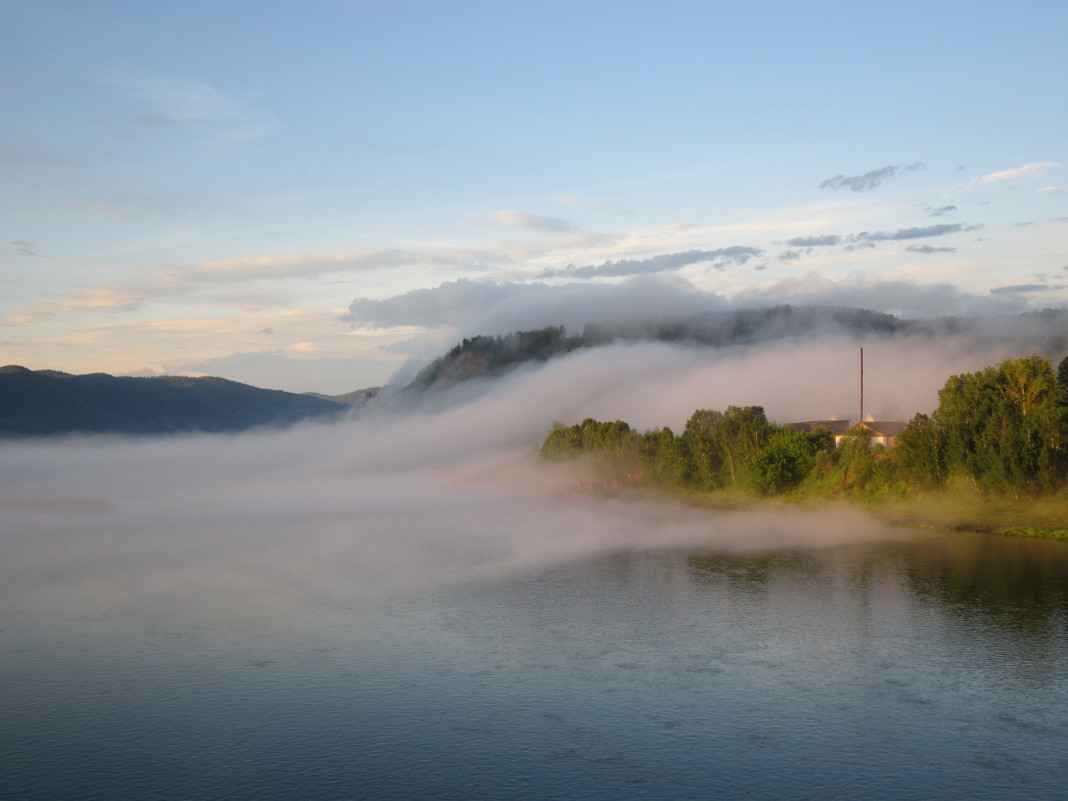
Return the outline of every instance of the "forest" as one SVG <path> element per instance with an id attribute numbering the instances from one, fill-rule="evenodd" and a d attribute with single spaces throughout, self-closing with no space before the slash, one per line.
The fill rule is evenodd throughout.
<path id="1" fill-rule="evenodd" d="M 1055 370 L 1049 360 L 1034 354 L 1021 358 L 1010 358 L 978 372 L 951 376 L 940 391 L 938 408 L 930 415 L 917 413 L 891 445 L 872 444 L 868 430 L 857 427 L 838 443 L 828 428 L 807 431 L 768 420 L 761 406 L 728 407 L 725 411 L 696 410 L 678 435 L 667 427 L 641 433 L 622 421 L 601 422 L 589 418 L 574 426 L 554 423 L 540 447 L 540 460 L 551 463 L 578 462 L 586 475 L 605 486 L 634 482 L 674 494 L 727 492 L 757 497 L 900 499 L 943 488 L 964 487 L 976 492 L 1021 500 L 1061 494 L 1068 479 L 1068 357 Z"/>

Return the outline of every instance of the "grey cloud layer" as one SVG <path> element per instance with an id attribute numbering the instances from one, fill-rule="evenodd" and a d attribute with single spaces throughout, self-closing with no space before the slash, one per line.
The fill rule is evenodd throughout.
<path id="1" fill-rule="evenodd" d="M 413 325 L 433 327 L 443 325 L 461 326 L 469 320 L 474 312 L 500 303 L 519 293 L 538 292 L 540 285 L 500 284 L 494 282 L 460 279 L 434 288 L 416 289 L 404 294 L 381 300 L 362 298 L 352 301 L 347 312 L 339 316 L 340 321 L 358 325 L 371 325 L 381 327 Z"/>
<path id="2" fill-rule="evenodd" d="M 1030 284 L 1021 284 L 1019 285 L 1010 285 L 991 289 L 991 294 L 998 295 L 1016 295 L 1028 293 L 1045 292 L 1062 289 L 1064 285 Z"/>
<path id="3" fill-rule="evenodd" d="M 937 247 L 929 245 L 917 246 L 919 245 L 909 245 L 906 249 L 911 252 L 927 254 L 940 253 L 955 253 L 957 249 L 952 247 Z"/>
<path id="4" fill-rule="evenodd" d="M 715 268 L 722 269 L 731 265 L 744 265 L 749 259 L 761 255 L 764 251 L 758 248 L 746 246 L 733 246 L 726 248 L 711 250 L 693 250 L 677 253 L 665 254 L 641 260 L 628 259 L 606 262 L 600 265 L 591 265 L 580 267 L 572 265 L 560 269 L 543 271 L 539 278 L 572 278 L 623 277 L 677 270 L 696 263 L 711 262 Z"/>
<path id="5" fill-rule="evenodd" d="M 581 330 L 585 324 L 624 319 L 665 319 L 682 318 L 717 309 L 787 304 L 859 307 L 909 317 L 922 316 L 996 314 L 1025 311 L 1028 305 L 1016 295 L 1006 292 L 981 296 L 966 293 L 948 284 L 924 285 L 903 281 L 830 280 L 811 277 L 789 280 L 762 289 L 745 292 L 729 301 L 718 294 L 700 291 L 685 281 L 657 276 L 640 276 L 618 284 L 594 285 L 577 283 L 558 286 L 542 284 L 501 283 L 463 279 L 385 299 L 355 299 L 341 319 L 352 324 L 375 327 L 411 326 L 432 328 L 450 325 L 463 334 L 498 334 L 562 324 L 570 330 Z"/>
<path id="6" fill-rule="evenodd" d="M 948 205 L 941 207 L 928 209 L 929 215 L 933 217 L 942 216 L 946 214 L 957 210 L 957 206 L 953 205 Z"/>
<path id="7" fill-rule="evenodd" d="M 828 235 L 797 237 L 787 240 L 785 244 L 798 248 L 806 248 L 833 246 L 845 244 L 845 250 L 850 251 L 866 248 L 874 248 L 877 243 L 903 241 L 942 236 L 965 231 L 977 230 L 980 226 L 967 226 L 959 223 L 904 228 L 891 231 L 862 232 L 846 236 Z M 955 252 L 955 248 L 937 248 L 930 246 L 908 246 L 908 250 L 922 253 Z M 792 250 L 782 255 L 779 259 L 796 258 Z"/>
<path id="8" fill-rule="evenodd" d="M 873 242 L 898 241 L 941 236 L 965 230 L 963 224 L 940 224 L 924 227 L 914 227 L 899 229 L 895 231 L 863 232 L 850 236 L 850 242 Z"/>
<path id="9" fill-rule="evenodd" d="M 837 235 L 825 235 L 823 236 L 797 237 L 787 240 L 787 244 L 796 247 L 834 246 L 840 244 L 842 238 Z"/>
<path id="10" fill-rule="evenodd" d="M 884 181 L 894 177 L 901 171 L 908 172 L 925 169 L 926 165 L 922 161 L 907 165 L 888 165 L 858 176 L 848 176 L 840 174 L 819 183 L 819 188 L 828 188 L 833 190 L 846 189 L 855 192 L 876 189 Z"/>
<path id="11" fill-rule="evenodd" d="M 570 330 L 580 330 L 585 324 L 613 320 L 623 317 L 673 316 L 697 314 L 722 305 L 721 296 L 699 291 L 685 281 L 639 276 L 619 284 L 597 285 L 578 283 L 555 286 L 539 283 L 502 283 L 464 279 L 444 283 L 435 288 L 416 290 L 387 299 L 356 298 L 339 320 L 355 325 L 378 327 L 416 326 L 429 328 L 451 326 L 465 334 L 499 334 L 562 324 Z"/>

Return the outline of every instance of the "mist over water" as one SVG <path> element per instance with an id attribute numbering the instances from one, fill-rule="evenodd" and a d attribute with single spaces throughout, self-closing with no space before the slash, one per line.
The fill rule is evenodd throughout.
<path id="1" fill-rule="evenodd" d="M 1068 777 L 1062 712 L 1068 711 L 1067 561 L 1044 544 L 942 547 L 931 535 L 888 528 L 856 512 L 712 511 L 647 500 L 568 498 L 568 474 L 536 466 L 532 456 L 553 420 L 624 419 L 640 430 L 668 425 L 679 431 L 694 409 L 758 403 L 778 422 L 848 413 L 855 401 L 857 341 L 839 338 L 721 351 L 653 343 L 621 344 L 579 352 L 490 381 L 462 384 L 405 413 L 384 406 L 343 422 L 237 435 L 146 439 L 94 437 L 6 443 L 0 449 L 0 665 L 9 679 L 0 697 L 6 732 L 0 733 L 0 798 L 293 798 L 628 797 L 781 797 L 784 785 L 809 787 L 820 797 L 920 798 L 931 786 L 961 797 L 1052 799 Z M 915 343 L 865 341 L 870 407 L 931 412 L 947 375 L 980 368 L 1017 351 L 986 343 L 948 342 L 917 359 Z"/>
<path id="2" fill-rule="evenodd" d="M 38 594 L 49 603 L 76 602 L 79 591 L 103 603 L 150 588 L 162 607 L 196 581 L 211 589 L 192 601 L 205 604 L 215 591 L 234 604 L 243 587 L 274 586 L 279 608 L 301 593 L 324 598 L 381 593 L 393 587 L 482 576 L 604 550 L 683 543 L 766 547 L 779 536 L 793 544 L 834 531 L 869 532 L 874 523 L 795 520 L 792 512 L 754 521 L 752 515 L 709 515 L 664 505 L 572 503 L 559 497 L 566 477 L 535 468 L 534 453 L 554 419 L 570 425 L 586 417 L 624 420 L 641 431 L 668 425 L 678 432 L 695 409 L 758 404 L 777 422 L 856 415 L 858 388 L 857 341 L 836 337 L 719 350 L 661 343 L 633 343 L 581 350 L 538 366 L 524 366 L 501 379 L 465 382 L 407 412 L 393 412 L 388 403 L 344 422 L 241 435 L 135 439 L 93 437 L 3 444 L 0 520 L 5 538 L 0 577 L 6 594 Z M 978 369 L 1010 354 L 1036 332 L 1025 331 L 1019 342 L 991 342 L 973 337 L 928 344 L 919 360 L 915 340 L 866 341 L 866 408 L 902 419 L 934 409 L 940 386 L 951 373 Z"/>

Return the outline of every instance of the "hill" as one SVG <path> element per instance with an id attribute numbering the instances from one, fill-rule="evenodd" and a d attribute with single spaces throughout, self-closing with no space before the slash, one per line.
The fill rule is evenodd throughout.
<path id="1" fill-rule="evenodd" d="M 101 373 L 78 375 L 49 370 L 33 371 L 15 364 L 0 368 L 0 438 L 79 433 L 165 434 L 189 432 L 237 432 L 257 427 L 290 425 L 306 419 L 326 419 L 346 413 L 351 407 L 328 399 L 276 390 L 262 389 L 221 378 L 168 376 L 158 377 L 118 377 Z"/>
<path id="2" fill-rule="evenodd" d="M 313 392 L 301 393 L 305 396 L 327 400 L 355 408 L 360 408 L 376 398 L 382 387 L 371 387 L 337 395 L 329 395 Z"/>
<path id="3" fill-rule="evenodd" d="M 975 342 L 1010 342 L 1022 331 L 1040 332 L 1048 352 L 1068 351 L 1068 310 L 1050 310 L 984 318 L 943 317 L 904 319 L 891 314 L 850 307 L 776 305 L 771 307 L 727 309 L 665 319 L 638 319 L 587 324 L 581 333 L 569 335 L 561 325 L 537 330 L 512 332 L 504 336 L 475 336 L 464 339 L 445 354 L 423 367 L 406 385 L 398 387 L 401 397 L 413 401 L 475 378 L 497 378 L 522 365 L 543 362 L 582 349 L 599 347 L 618 342 L 654 341 L 716 349 L 801 341 L 833 336 L 848 336 L 858 340 L 873 339 L 888 340 L 911 338 L 919 344 L 935 345 L 950 337 L 966 337 Z"/>

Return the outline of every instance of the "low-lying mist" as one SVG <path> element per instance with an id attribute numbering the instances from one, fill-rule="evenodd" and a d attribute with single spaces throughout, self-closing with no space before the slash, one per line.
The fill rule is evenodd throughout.
<path id="1" fill-rule="evenodd" d="M 537 468 L 532 455 L 554 419 L 570 424 L 587 417 L 625 420 L 640 431 L 667 425 L 678 432 L 694 409 L 759 404 L 778 422 L 856 415 L 858 404 L 858 342 L 843 338 L 758 347 L 716 350 L 656 343 L 621 344 L 578 351 L 536 367 L 523 367 L 498 380 L 458 384 L 432 406 L 399 414 L 384 407 L 343 422 L 252 434 L 161 439 L 73 438 L 3 444 L 0 463 L 0 609 L 102 616 L 118 610 L 144 618 L 192 612 L 206 620 L 264 614 L 277 621 L 309 606 L 337 609 L 449 582 L 486 579 L 613 550 L 682 547 L 711 550 L 816 546 L 851 539 L 895 535 L 861 516 L 789 512 L 715 512 L 652 502 L 570 499 L 563 492 L 565 476 Z M 920 348 L 915 341 L 865 341 L 867 409 L 903 420 L 937 406 L 937 392 L 950 374 L 980 368 L 1016 352 L 1007 344 L 948 341 Z"/>

